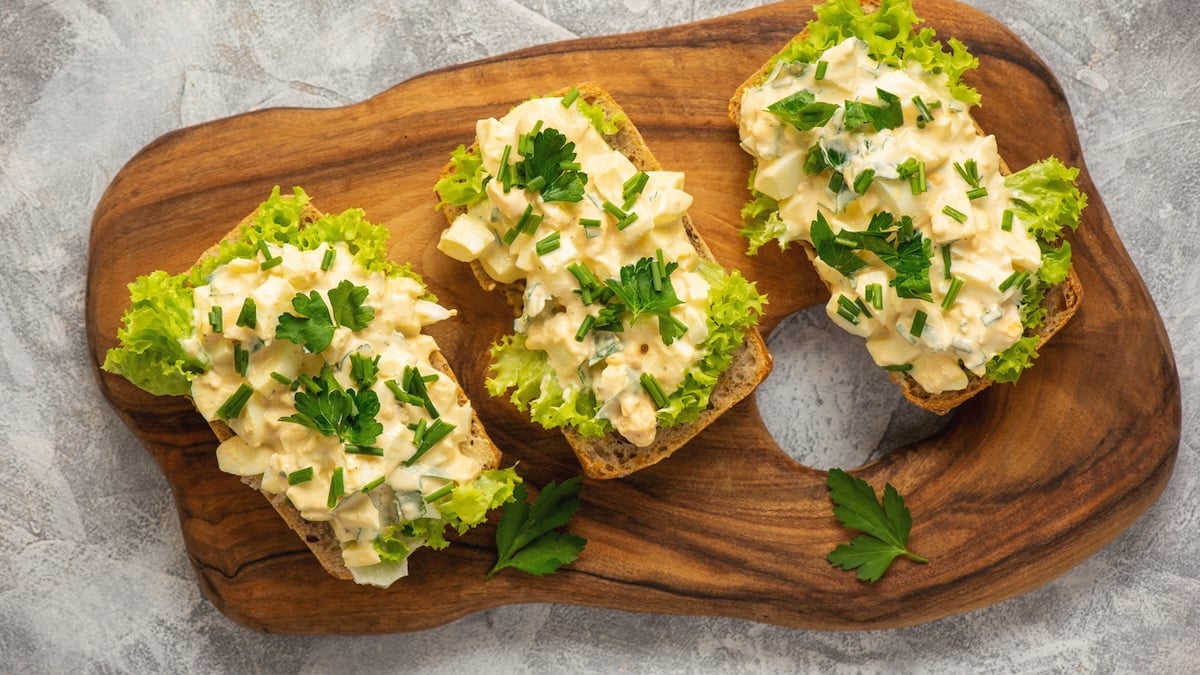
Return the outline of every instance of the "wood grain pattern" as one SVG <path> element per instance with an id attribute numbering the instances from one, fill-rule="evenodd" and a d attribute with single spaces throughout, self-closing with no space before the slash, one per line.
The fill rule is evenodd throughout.
<path id="1" fill-rule="evenodd" d="M 490 606 L 526 602 L 557 602 L 674 614 L 723 615 L 798 627 L 852 630 L 908 625 L 987 605 L 1043 585 L 1096 551 L 1135 520 L 1160 493 L 1172 470 L 1180 433 L 1180 392 L 1172 354 L 1160 319 L 1085 170 L 1080 181 L 1091 202 L 1072 245 L 1085 293 L 1083 308 L 1017 386 L 996 386 L 964 405 L 938 435 L 889 454 L 855 473 L 878 487 L 890 481 L 906 496 L 915 520 L 910 543 L 933 561 L 923 566 L 900 561 L 877 585 L 862 584 L 825 562 L 824 555 L 849 535 L 833 519 L 822 473 L 793 463 L 766 432 L 752 399 L 741 404 L 669 460 L 624 480 L 587 483 L 573 531 L 590 540 L 581 560 L 546 579 L 506 572 L 484 582 L 493 555 L 491 526 L 479 528 L 442 553 L 416 553 L 412 576 L 384 592 L 327 576 L 262 498 L 216 467 L 213 434 L 182 398 L 151 398 L 115 376 L 97 375 L 104 393 L 163 470 L 176 498 L 184 540 L 204 592 L 225 614 L 253 629 L 293 633 L 380 633 L 429 628 Z M 95 366 L 114 342 L 130 279 L 158 267 L 177 273 L 278 186 L 300 185 L 329 213 L 356 205 L 392 230 L 391 256 L 413 262 L 443 301 L 464 315 L 432 329 L 496 440 L 534 486 L 579 472 L 561 435 L 536 428 L 506 403 L 488 398 L 482 387 L 487 345 L 509 327 L 504 304 L 478 289 L 466 268 L 435 251 L 442 223 L 431 187 L 451 148 L 471 141 L 475 119 L 503 114 L 515 101 L 588 78 L 600 82 L 623 105 L 665 167 L 687 171 L 693 217 L 720 261 L 742 270 L 770 295 L 766 333 L 792 312 L 825 299 L 826 292 L 797 249 L 747 258 L 736 228 L 750 162 L 725 116 L 726 101 L 742 79 L 804 26 L 811 2 L 802 0 L 661 31 L 553 44 L 414 78 L 359 104 L 330 110 L 272 109 L 169 133 L 139 152 L 115 178 L 95 210 L 88 272 L 87 327 Z M 1043 63 L 1009 31 L 982 13 L 946 0 L 928 0 L 917 9 L 941 35 L 962 38 L 983 63 L 972 79 L 985 96 L 978 117 L 1015 168 L 1052 153 L 1074 166 L 1084 165 L 1064 95 Z"/>

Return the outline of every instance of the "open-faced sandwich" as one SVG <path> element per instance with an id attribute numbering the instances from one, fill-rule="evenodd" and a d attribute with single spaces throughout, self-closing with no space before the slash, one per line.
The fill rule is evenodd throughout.
<path id="1" fill-rule="evenodd" d="M 251 215 L 184 273 L 153 272 L 130 283 L 131 301 L 118 336 L 121 345 L 109 351 L 102 367 L 157 395 L 188 395 L 221 441 L 216 453 L 219 467 L 261 491 L 333 576 L 385 587 L 406 574 L 408 556 L 419 547 L 445 548 L 447 526 L 461 533 L 484 520 L 487 511 L 510 499 L 518 479 L 513 469 L 497 469 L 500 457 L 432 338 L 420 332 L 423 326 L 451 317 L 409 267 L 386 260 L 387 229 L 367 222 L 356 208 L 337 215 L 321 215 L 298 187 L 294 196 L 280 196 L 278 189 Z"/>
<path id="2" fill-rule="evenodd" d="M 826 312 L 842 329 L 864 338 L 874 361 L 887 370 L 913 404 L 943 414 L 994 382 L 1013 382 L 1037 355 L 1037 349 L 1074 315 L 1082 295 L 1063 230 L 1077 228 L 1086 199 L 1073 183 L 1078 173 L 1052 157 L 1011 174 L 998 153 L 996 139 L 980 131 L 969 110 L 981 97 L 960 78 L 979 64 L 956 39 L 942 45 L 929 27 L 918 30 L 910 0 L 888 0 L 864 8 L 855 0 L 832 0 L 815 8 L 817 18 L 743 84 L 730 102 L 730 115 L 739 128 L 741 145 L 756 161 L 749 183 L 753 197 L 743 210 L 743 228 L 752 252 L 769 242 L 800 242 L 831 293 Z"/>
<path id="3" fill-rule="evenodd" d="M 470 264 L 483 288 L 501 287 L 517 315 L 512 332 L 495 343 L 489 390 L 495 396 L 512 389 L 511 401 L 546 428 L 561 428 L 588 477 L 617 478 L 662 460 L 753 390 L 770 369 L 770 358 L 755 327 L 765 300 L 737 271 L 729 272 L 716 263 L 686 213 L 693 199 L 683 189 L 683 173 L 663 171 L 618 104 L 598 85 L 587 83 L 519 104 L 501 118 L 478 121 L 474 145 L 457 148 L 436 187 L 448 225 L 438 245 L 442 252 Z"/>

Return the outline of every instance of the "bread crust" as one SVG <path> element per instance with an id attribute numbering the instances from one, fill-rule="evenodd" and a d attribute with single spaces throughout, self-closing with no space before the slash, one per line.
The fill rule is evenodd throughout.
<path id="1" fill-rule="evenodd" d="M 891 371 L 888 376 L 900 389 L 905 398 L 918 407 L 940 415 L 944 415 L 993 384 L 994 380 L 968 373 L 968 383 L 964 389 L 931 393 L 926 390 L 914 379 L 902 372 Z M 1072 264 L 1065 280 L 1047 291 L 1041 305 L 1046 309 L 1045 320 L 1034 330 L 1025 334 L 1038 337 L 1038 350 L 1072 318 L 1081 304 L 1083 292 L 1081 284 Z M 746 90 L 759 84 L 769 75 L 773 65 L 770 58 L 738 87 L 729 103 L 728 114 L 735 126 L 739 125 L 742 100 Z M 816 258 L 816 250 L 803 240 L 800 244 L 811 262 Z M 862 2 L 863 13 L 871 13 L 879 8 L 878 2 Z M 1011 171 L 1002 157 L 1000 163 L 1000 173 L 1007 176 Z M 787 43 L 808 37 L 808 26 Z M 975 127 L 983 134 L 977 122 Z"/>
<path id="2" fill-rule="evenodd" d="M 614 431 L 599 438 L 587 438 L 569 426 L 561 430 L 587 477 L 599 479 L 619 478 L 650 466 L 667 458 L 731 407 L 751 393 L 771 370 L 771 357 L 757 329 L 747 329 L 742 346 L 735 352 L 729 368 L 723 373 L 711 395 L 709 406 L 691 423 L 658 428 L 654 441 L 647 447 L 638 447 Z M 579 98 L 602 108 L 609 117 L 616 116 L 617 133 L 603 136 L 609 145 L 626 156 L 638 168 L 645 171 L 661 170 L 661 166 L 636 128 L 613 97 L 596 82 L 583 82 L 572 87 L 579 92 Z M 491 278 L 478 261 L 471 261 L 470 266 L 476 279 L 485 290 L 498 290 L 503 293 L 515 316 L 520 316 L 523 305 L 524 283 L 502 284 Z M 701 259 L 717 262 L 689 216 L 685 214 L 682 219 L 685 232 Z M 441 210 L 448 224 L 468 210 L 465 206 L 443 205 Z M 551 97 L 566 95 L 572 86 L 545 95 Z M 440 177 L 448 176 L 455 170 L 452 163 L 445 166 Z"/>
<path id="3" fill-rule="evenodd" d="M 334 577 L 345 580 L 353 580 L 353 575 L 344 563 L 340 545 L 328 523 L 312 521 L 303 518 L 299 510 L 288 502 L 285 494 L 270 492 L 262 488 L 262 476 L 241 476 L 241 481 L 264 496 L 290 529 L 303 541 L 326 571 Z M 471 429 L 466 454 L 481 461 L 483 471 L 499 467 L 502 453 L 490 438 L 476 411 L 472 406 Z M 218 252 L 222 241 L 238 239 L 243 226 L 251 223 L 257 212 L 250 214 L 220 240 L 202 254 L 198 262 Z M 436 350 L 430 354 L 430 361 L 434 368 L 458 383 L 457 377 L 440 351 Z M 232 429 L 220 420 L 213 420 L 207 423 L 221 443 L 235 435 Z M 322 217 L 323 213 L 310 204 L 305 204 L 301 219 L 301 227 L 305 227 Z M 470 403 L 460 385 L 458 399 L 460 404 Z"/>

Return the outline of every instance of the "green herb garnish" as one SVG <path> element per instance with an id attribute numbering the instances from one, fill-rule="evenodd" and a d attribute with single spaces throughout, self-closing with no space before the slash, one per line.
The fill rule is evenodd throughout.
<path id="1" fill-rule="evenodd" d="M 242 383 L 234 393 L 230 395 L 222 405 L 218 409 L 216 413 L 217 418 L 224 420 L 228 420 L 237 417 L 241 412 L 246 403 L 254 392 L 253 388 L 247 384 Z"/>
<path id="2" fill-rule="evenodd" d="M 826 124 L 837 110 L 839 106 L 831 103 L 815 102 L 815 94 L 808 90 L 801 90 L 773 103 L 767 107 L 767 111 L 775 115 L 780 119 L 801 131 L 807 131 Z"/>
<path id="3" fill-rule="evenodd" d="M 291 472 L 287 475 L 287 481 L 289 485 L 295 485 L 310 481 L 314 475 L 314 470 L 312 466 L 308 466 L 298 470 Z"/>
<path id="4" fill-rule="evenodd" d="M 886 484 L 882 500 L 878 502 L 873 488 L 865 482 L 839 469 L 830 469 L 826 482 L 834 505 L 833 511 L 839 522 L 847 528 L 863 532 L 849 543 L 837 546 L 826 558 L 830 563 L 844 570 L 856 570 L 858 580 L 875 582 L 884 574 L 895 558 L 903 556 L 920 563 L 928 563 L 927 559 L 912 552 L 907 546 L 912 523 L 911 514 L 897 490 L 890 484 Z"/>
<path id="5" fill-rule="evenodd" d="M 303 389 L 295 394 L 295 414 L 280 418 L 280 421 L 300 424 L 326 436 L 335 436 L 346 443 L 361 446 L 372 446 L 384 428 L 375 418 L 380 409 L 377 393 L 369 389 L 356 390 L 342 388 L 335 379 L 331 368 L 326 364 L 316 379 L 302 375 Z"/>
<path id="6" fill-rule="evenodd" d="M 248 297 L 244 301 L 236 321 L 236 326 L 248 328 L 252 330 L 256 329 L 257 323 L 257 312 L 256 303 L 253 298 Z"/>
<path id="7" fill-rule="evenodd" d="M 586 538 L 555 530 L 566 524 L 579 508 L 579 495 L 582 485 L 582 476 L 577 476 L 559 484 L 549 482 L 530 506 L 528 500 L 528 492 L 524 484 L 517 485 L 513 492 L 514 501 L 505 505 L 496 532 L 498 560 L 487 575 L 488 579 L 504 568 L 513 568 L 538 576 L 549 574 L 576 560 L 586 544 Z"/>

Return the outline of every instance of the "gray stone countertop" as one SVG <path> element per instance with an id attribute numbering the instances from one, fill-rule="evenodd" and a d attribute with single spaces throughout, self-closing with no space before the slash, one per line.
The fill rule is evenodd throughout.
<path id="1" fill-rule="evenodd" d="M 536 44 L 690 22 L 759 4 L 756 0 L 579 2 L 536 0 L 284 1 L 1 0 L 0 5 L 0 229 L 7 242 L 0 250 L 0 467 L 7 497 L 0 511 L 0 672 L 336 672 L 352 661 L 359 672 L 798 672 L 1200 672 L 1200 467 L 1196 455 L 1200 390 L 1200 264 L 1200 190 L 1200 15 L 1190 0 L 969 0 L 1013 29 L 1048 63 L 1068 94 L 1088 167 L 1118 231 L 1155 298 L 1173 345 L 1183 389 L 1184 432 L 1173 477 L 1160 498 L 1132 527 L 1080 565 L 1039 590 L 984 609 L 906 629 L 841 633 L 796 630 L 721 618 L 661 616 L 555 605 L 504 606 L 420 633 L 367 637 L 295 637 L 252 633 L 223 616 L 201 594 L 184 549 L 171 495 L 158 469 L 96 390 L 84 337 L 84 278 L 91 213 L 108 183 L 137 150 L 169 130 L 273 105 L 325 107 L 358 102 L 416 74 Z M 879 440 L 833 429 L 780 428 L 778 432 L 817 440 L 829 453 L 799 459 L 824 466 L 864 460 L 853 449 Z M 784 326 L 771 344 L 787 363 L 823 326 L 802 314 Z M 783 364 L 766 386 L 776 394 L 804 368 Z"/>

